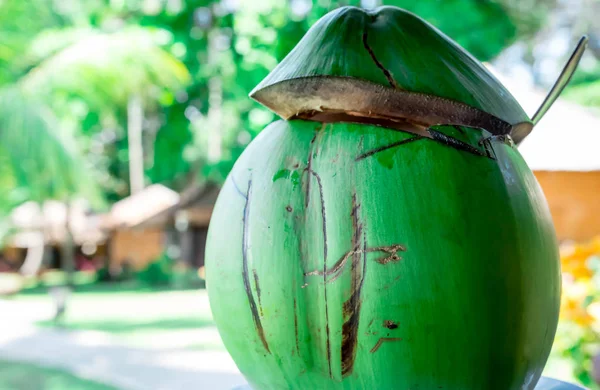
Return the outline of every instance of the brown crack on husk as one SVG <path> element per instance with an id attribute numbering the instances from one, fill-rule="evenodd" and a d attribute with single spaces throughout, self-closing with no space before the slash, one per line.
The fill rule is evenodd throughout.
<path id="1" fill-rule="evenodd" d="M 248 185 L 248 189 L 245 197 L 246 201 L 244 206 L 242 220 L 243 220 L 242 239 L 242 275 L 244 286 L 253 320 L 258 335 L 266 351 L 270 353 L 269 345 L 268 345 L 255 299 L 252 291 L 249 274 L 248 254 L 249 248 L 249 223 L 248 223 L 252 190 L 252 180 L 249 180 Z"/>
<path id="2" fill-rule="evenodd" d="M 401 341 L 402 339 L 403 338 L 395 337 L 381 337 L 370 351 L 370 353 L 374 353 L 381 347 L 383 343 L 388 342 L 397 341 Z"/>
<path id="3" fill-rule="evenodd" d="M 358 332 L 362 300 L 361 299 L 361 294 L 366 272 L 366 238 L 363 233 L 364 226 L 360 216 L 361 205 L 357 201 L 356 192 L 352 197 L 352 209 L 351 214 L 353 234 L 352 235 L 351 246 L 353 250 L 351 265 L 351 286 L 349 298 L 344 302 L 343 307 L 344 322 L 342 326 L 341 365 L 342 376 L 345 377 L 352 373 L 356 356 L 358 339 Z"/>
<path id="4" fill-rule="evenodd" d="M 420 136 L 414 136 L 414 137 L 395 142 L 370 150 L 359 155 L 355 159 L 355 161 L 359 161 L 381 152 L 403 145 L 422 139 L 424 138 Z"/>
<path id="5" fill-rule="evenodd" d="M 311 141 L 311 146 L 309 150 L 309 155 L 307 165 L 305 169 L 307 173 L 306 200 L 305 206 L 307 211 L 310 204 L 310 184 L 312 177 L 316 180 L 318 187 L 320 203 L 320 207 L 322 220 L 323 248 L 323 270 L 326 271 L 327 267 L 328 250 L 327 231 L 327 224 L 325 203 L 322 180 L 319 174 L 312 169 L 313 148 L 318 133 L 317 132 Z M 323 296 L 325 316 L 326 347 L 328 368 L 329 376 L 332 377 L 331 356 L 331 335 L 329 321 L 329 312 L 326 281 L 326 276 L 323 277 L 324 283 Z"/>
<path id="6" fill-rule="evenodd" d="M 370 248 L 354 249 L 343 255 L 333 266 L 328 269 L 310 271 L 305 273 L 305 276 L 321 276 L 330 277 L 329 279 L 325 279 L 325 283 L 331 283 L 341 276 L 343 270 L 349 259 L 353 256 L 357 254 L 377 252 L 383 252 L 388 255 L 374 260 L 378 263 L 384 265 L 393 262 L 397 262 L 401 260 L 401 257 L 396 253 L 402 250 L 402 252 L 406 251 L 406 246 L 399 244 L 394 244 L 389 246 L 382 246 Z"/>
<path id="7" fill-rule="evenodd" d="M 363 44 L 365 48 L 371 57 L 376 66 L 381 69 L 389 83 L 392 88 L 397 89 L 398 86 L 390 71 L 386 68 L 383 65 L 377 58 L 371 47 L 369 46 L 368 41 L 368 33 L 366 29 L 362 35 Z"/>

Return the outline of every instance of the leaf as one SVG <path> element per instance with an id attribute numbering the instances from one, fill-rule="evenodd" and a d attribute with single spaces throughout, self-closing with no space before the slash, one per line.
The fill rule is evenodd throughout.
<path id="1" fill-rule="evenodd" d="M 48 99 L 54 94 L 62 92 L 79 97 L 95 107 L 118 106 L 125 107 L 130 96 L 137 95 L 149 99 L 159 94 L 161 88 L 180 88 L 190 81 L 190 76 L 184 64 L 159 46 L 157 41 L 168 32 L 137 27 L 125 29 L 114 33 L 91 31 L 78 35 L 79 39 L 72 43 L 73 36 L 69 34 L 54 35 L 55 39 L 62 39 L 72 42 L 58 51 L 49 50 L 44 53 L 39 47 L 39 43 L 32 46 L 35 53 L 52 54 L 42 60 L 36 67 L 21 79 L 20 83 L 27 92 Z M 54 42 L 54 46 L 61 47 L 60 43 Z"/>
<path id="2" fill-rule="evenodd" d="M 103 202 L 100 192 L 89 173 L 81 156 L 77 153 L 72 141 L 62 135 L 56 120 L 43 103 L 25 94 L 17 87 L 0 89 L 0 158 L 4 169 L 11 171 L 14 179 L 13 186 L 17 188 L 27 188 L 30 199 L 41 201 L 50 198 L 61 200 L 66 200 L 75 195 L 85 196 L 94 206 L 101 206 Z"/>

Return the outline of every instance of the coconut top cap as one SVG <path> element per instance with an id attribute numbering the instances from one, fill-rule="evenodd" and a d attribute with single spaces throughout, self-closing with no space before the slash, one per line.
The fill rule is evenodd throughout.
<path id="1" fill-rule="evenodd" d="M 296 116 L 302 111 L 332 109 L 356 112 L 365 109 L 380 116 L 388 116 L 378 112 L 378 107 L 391 114 L 401 112 L 396 116 L 407 118 L 428 116 L 427 110 L 442 112 L 436 118 L 421 121 L 426 124 L 444 123 L 444 115 L 452 115 L 453 111 L 469 110 L 471 116 L 491 117 L 477 123 L 496 122 L 497 129 L 486 129 L 496 133 L 509 134 L 515 125 L 525 123 L 529 128 L 530 119 L 515 99 L 497 79 L 477 60 L 455 42 L 429 23 L 407 11 L 396 7 L 386 6 L 369 11 L 353 7 L 343 7 L 326 14 L 311 28 L 297 45 L 265 79 L 249 95 L 286 119 Z M 473 125 L 456 116 L 464 115 L 459 113 L 445 123 Z M 395 101 L 395 107 L 381 107 L 391 102 Z M 356 99 L 363 100 L 362 104 L 356 104 Z"/>

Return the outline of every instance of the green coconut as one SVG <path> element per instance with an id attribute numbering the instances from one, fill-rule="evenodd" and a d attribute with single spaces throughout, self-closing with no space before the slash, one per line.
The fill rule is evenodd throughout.
<path id="1" fill-rule="evenodd" d="M 512 139 L 522 140 L 534 125 L 508 91 L 473 57 L 421 18 L 392 6 L 369 11 L 345 6 L 324 16 L 270 75 L 250 95 L 284 118 L 268 126 L 248 147 L 236 163 L 221 192 L 211 219 L 207 248 L 207 283 L 212 311 L 225 346 L 254 389 L 532 389 L 538 381 L 550 351 L 558 319 L 560 292 L 560 266 L 554 229 L 543 193 Z M 582 52 L 582 44 L 542 110 L 547 110 L 570 76 Z"/>

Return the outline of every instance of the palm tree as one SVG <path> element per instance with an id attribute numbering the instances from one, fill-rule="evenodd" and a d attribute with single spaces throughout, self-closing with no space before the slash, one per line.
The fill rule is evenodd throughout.
<path id="1" fill-rule="evenodd" d="M 29 70 L 5 85 L 0 85 L 0 155 L 1 169 L 10 173 L 11 181 L 0 181 L 0 191 L 4 185 L 14 190 L 0 193 L 24 193 L 17 201 L 57 199 L 68 203 L 75 197 L 84 197 L 98 208 L 103 205 L 102 193 L 93 178 L 94 169 L 86 165 L 86 161 L 78 151 L 77 141 L 83 130 L 79 124 L 67 126 L 60 119 L 60 102 L 75 98 L 98 111 L 117 111 L 130 106 L 129 134 L 138 142 L 130 143 L 130 151 L 137 155 L 135 169 L 131 172 L 139 186 L 141 173 L 143 186 L 143 167 L 141 163 L 141 126 L 144 106 L 154 105 L 155 90 L 180 88 L 190 80 L 186 66 L 160 47 L 157 39 L 166 33 L 137 27 L 108 33 L 93 28 L 79 29 L 63 29 L 39 34 L 30 43 L 24 57 L 31 59 L 32 65 Z M 73 250 L 70 235 L 67 234 L 66 256 L 68 269 L 72 269 Z M 15 206 L 7 200 L 0 198 L 0 216 Z M 42 262 L 39 255 L 35 266 L 28 269 L 37 269 Z"/>

